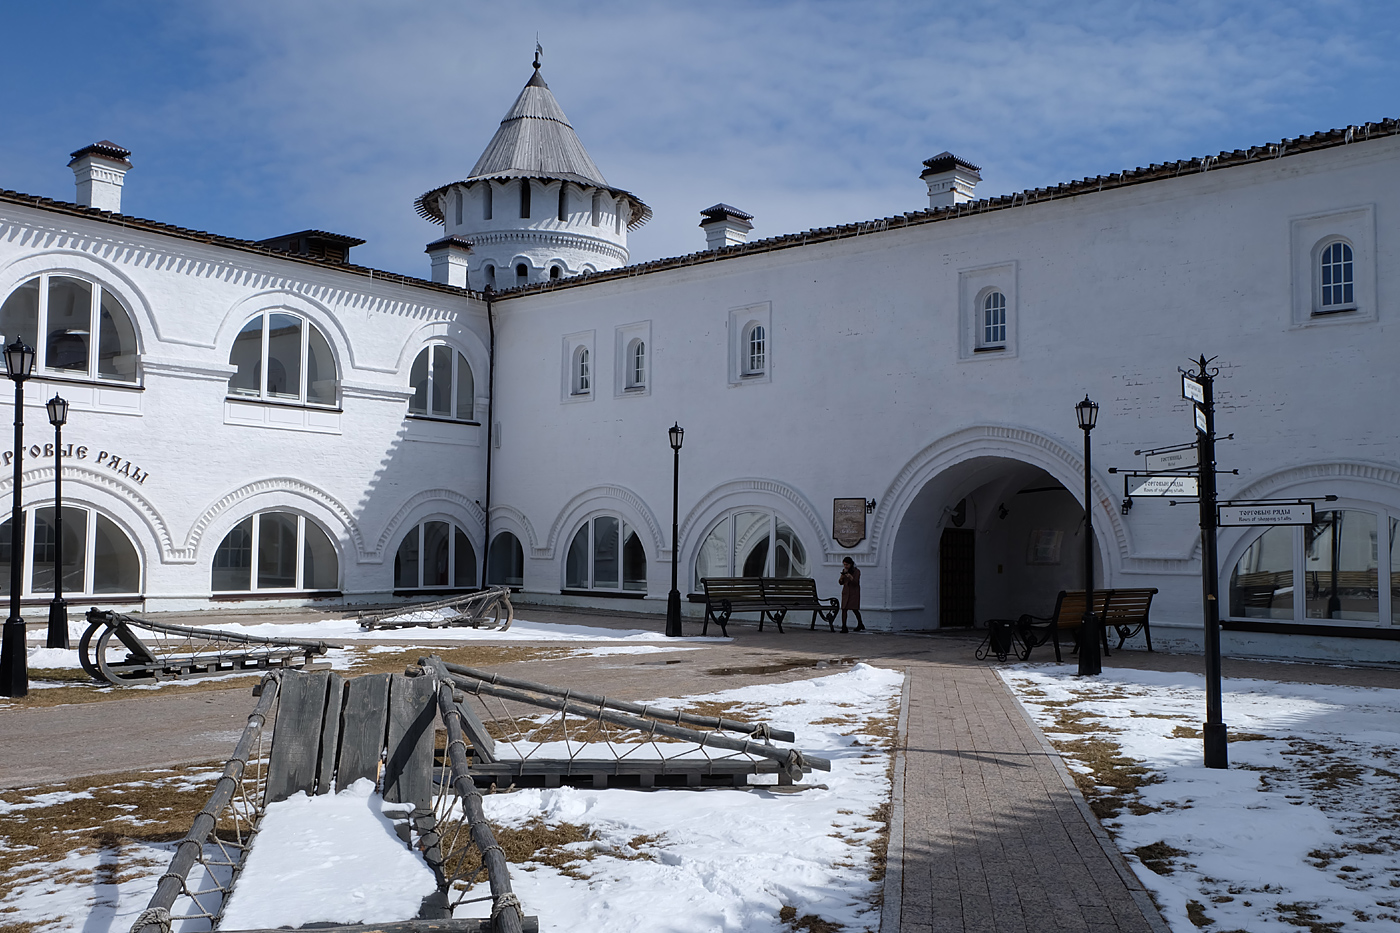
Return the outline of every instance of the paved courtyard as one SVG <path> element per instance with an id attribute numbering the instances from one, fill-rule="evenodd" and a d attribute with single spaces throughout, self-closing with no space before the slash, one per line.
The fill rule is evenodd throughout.
<path id="1" fill-rule="evenodd" d="M 973 658 L 978 634 L 896 635 L 814 632 L 794 623 L 785 634 L 734 625 L 735 641 L 691 643 L 687 652 L 531 661 L 501 668 L 514 675 L 631 700 L 702 693 L 728 687 L 815 677 L 856 659 L 907 673 L 896 766 L 883 933 L 963 931 L 1157 931 L 1167 928 L 1072 782 L 1062 762 L 989 665 Z M 129 697 L 100 703 L 8 711 L 0 719 L 0 787 L 223 758 L 251 708 L 246 685 L 234 689 L 184 694 L 137 690 Z M 1395 671 L 1225 660 L 1225 676 L 1394 687 Z M 663 628 L 660 617 L 558 610 L 525 605 L 518 614 L 535 622 L 564 622 L 614 628 Z M 1200 657 L 1123 650 L 1105 659 L 1105 667 L 1200 671 Z M 240 617 L 240 621 L 310 621 L 327 617 L 324 610 Z M 177 621 L 215 622 L 207 613 Z"/>

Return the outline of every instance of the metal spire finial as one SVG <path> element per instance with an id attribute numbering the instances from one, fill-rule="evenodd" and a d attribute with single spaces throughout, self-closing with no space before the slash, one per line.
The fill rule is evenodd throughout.
<path id="1" fill-rule="evenodd" d="M 540 61 L 543 50 L 537 34 L 536 48 L 533 66 L 537 71 L 542 66 Z"/>

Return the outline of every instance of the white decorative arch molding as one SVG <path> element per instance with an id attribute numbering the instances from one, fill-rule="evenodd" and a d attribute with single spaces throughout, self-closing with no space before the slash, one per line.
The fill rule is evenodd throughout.
<path id="1" fill-rule="evenodd" d="M 503 518 L 512 524 L 525 535 L 526 541 L 522 542 L 522 546 L 528 546 L 532 557 L 536 555 L 538 548 L 538 539 L 532 525 L 523 512 L 511 506 L 497 505 L 491 507 L 491 515 L 493 527 L 497 518 Z M 496 528 L 494 533 L 498 533 L 504 529 Z M 489 549 L 491 541 L 487 541 L 485 546 Z"/>
<path id="2" fill-rule="evenodd" d="M 661 528 L 653 513 L 639 495 L 624 487 L 613 485 L 600 485 L 581 492 L 570 500 L 559 512 L 550 530 L 544 546 L 537 549 L 532 548 L 532 556 L 537 558 L 552 559 L 560 536 L 570 530 L 577 522 L 577 517 L 582 511 L 600 508 L 603 503 L 620 503 L 645 522 L 652 538 L 653 554 L 660 555 L 664 548 Z"/>
<path id="3" fill-rule="evenodd" d="M 1263 498 L 1276 491 L 1289 487 L 1319 480 L 1335 479 L 1356 481 L 1394 489 L 1400 488 L 1400 471 L 1391 465 L 1361 461 L 1334 461 L 1298 465 L 1267 474 L 1230 494 L 1231 499 Z"/>
<path id="4" fill-rule="evenodd" d="M 193 550 L 176 547 L 171 533 L 163 518 L 150 502 L 135 489 L 110 474 L 66 463 L 63 468 L 63 478 L 67 481 L 75 481 L 86 487 L 100 489 L 129 506 L 143 521 L 152 537 L 159 546 L 162 563 L 194 563 L 195 557 Z M 25 489 L 36 483 L 52 483 L 55 474 L 54 467 L 49 465 L 23 471 L 22 482 Z M 0 480 L 0 496 L 12 494 L 13 476 Z M 75 504 L 71 495 L 65 497 L 65 502 Z"/>
<path id="5" fill-rule="evenodd" d="M 486 514 L 477 502 L 453 490 L 440 488 L 421 491 L 405 501 L 386 525 L 377 542 L 376 553 L 382 560 L 389 552 L 390 547 L 398 535 L 398 530 L 408 517 L 429 503 L 448 503 L 459 516 L 468 516 L 471 521 L 471 530 L 476 532 L 475 542 L 479 544 Z"/>
<path id="6" fill-rule="evenodd" d="M 885 541 L 925 484 L 949 468 L 968 460 L 983 457 L 996 457 L 1015 460 L 1040 467 L 1058 480 L 1073 494 L 1082 487 L 1084 472 L 1083 457 L 1053 438 L 1025 428 L 997 425 L 982 425 L 962 429 L 937 440 L 912 457 L 896 476 L 878 505 L 870 530 L 868 552 L 853 557 L 859 563 L 874 563 L 883 557 L 887 560 L 892 542 Z M 1097 476 L 1091 476 L 1095 528 L 1109 530 L 1121 569 L 1167 570 L 1166 564 L 1180 563 L 1177 559 L 1130 558 L 1130 540 L 1112 491 L 1101 483 Z"/>
<path id="7" fill-rule="evenodd" d="M 231 347 L 234 340 L 245 324 L 256 315 L 266 311 L 286 310 L 306 318 L 327 337 L 336 358 L 340 379 L 351 369 L 370 369 L 357 363 L 354 358 L 353 345 L 339 317 L 326 303 L 310 293 L 282 288 L 270 288 L 257 291 L 241 298 L 229 306 L 216 332 L 215 346 L 219 348 Z"/>
<path id="8" fill-rule="evenodd" d="M 274 477 L 248 483 L 229 492 L 207 508 L 193 524 L 187 536 L 184 548 L 193 560 L 205 533 L 220 517 L 244 501 L 257 496 L 281 493 L 311 501 L 337 517 L 347 531 L 356 551 L 358 563 L 382 562 L 382 552 L 366 552 L 362 533 L 350 511 L 336 499 L 318 488 L 301 480 L 289 477 Z"/>
<path id="9" fill-rule="evenodd" d="M 834 562 L 840 558 L 828 549 L 828 536 L 817 510 L 802 494 L 792 487 L 776 481 L 757 478 L 742 478 L 727 482 L 715 487 L 703 496 L 699 502 L 689 510 L 680 526 L 679 541 L 688 541 L 695 525 L 702 522 L 705 527 L 715 518 L 719 503 L 730 497 L 739 497 L 754 505 L 762 505 L 751 498 L 755 494 L 780 498 L 808 523 L 810 531 L 821 545 L 819 549 L 824 555 L 828 563 Z"/>

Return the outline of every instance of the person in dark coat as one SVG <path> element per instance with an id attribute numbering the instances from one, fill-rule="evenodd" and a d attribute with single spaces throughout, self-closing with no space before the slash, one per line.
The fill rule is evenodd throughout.
<path id="1" fill-rule="evenodd" d="M 847 623 L 848 611 L 854 612 L 857 622 L 856 631 L 865 631 L 860 611 L 860 570 L 856 568 L 853 561 L 849 556 L 843 560 L 843 566 L 838 582 L 842 585 L 841 606 L 842 633 L 848 633 Z"/>

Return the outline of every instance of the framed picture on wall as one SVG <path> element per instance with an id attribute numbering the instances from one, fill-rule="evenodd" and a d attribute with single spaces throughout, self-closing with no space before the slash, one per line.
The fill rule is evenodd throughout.
<path id="1" fill-rule="evenodd" d="M 1063 531 L 1038 529 L 1030 531 L 1026 562 L 1033 565 L 1057 565 L 1061 563 L 1061 548 L 1063 537 Z"/>

